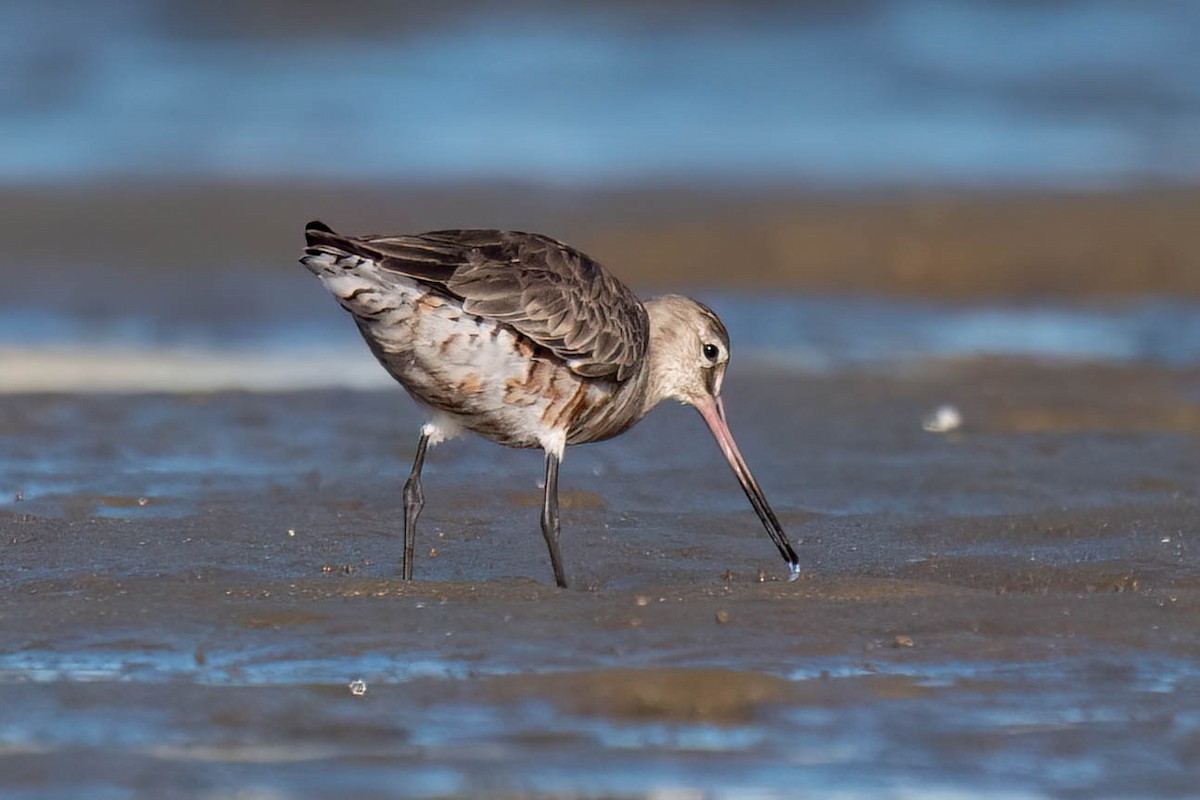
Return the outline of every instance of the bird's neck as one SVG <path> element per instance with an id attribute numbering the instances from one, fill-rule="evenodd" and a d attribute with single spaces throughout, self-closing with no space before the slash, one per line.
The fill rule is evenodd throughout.
<path id="1" fill-rule="evenodd" d="M 642 375 L 637 376 L 645 382 L 642 397 L 642 416 L 646 415 L 661 402 L 674 396 L 676 383 L 673 362 L 667 357 L 677 333 L 672 325 L 675 321 L 668 306 L 660 297 L 644 302 L 649 320 L 649 332 L 647 356 L 643 362 Z"/>

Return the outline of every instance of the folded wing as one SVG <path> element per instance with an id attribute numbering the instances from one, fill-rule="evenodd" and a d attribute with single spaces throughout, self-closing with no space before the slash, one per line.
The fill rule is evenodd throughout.
<path id="1" fill-rule="evenodd" d="M 372 261 L 386 270 L 434 285 L 460 299 L 466 312 L 504 323 L 561 358 L 580 376 L 611 377 L 621 382 L 632 374 L 647 352 L 648 320 L 644 307 L 633 293 L 592 258 L 560 242 L 538 234 L 492 230 L 446 230 L 414 235 L 347 237 L 336 233 L 319 222 L 310 223 L 306 231 L 309 247 L 333 247 Z"/>

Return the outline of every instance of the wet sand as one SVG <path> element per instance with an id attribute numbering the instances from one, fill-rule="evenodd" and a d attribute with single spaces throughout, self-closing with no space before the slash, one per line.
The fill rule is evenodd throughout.
<path id="1" fill-rule="evenodd" d="M 400 487 L 411 460 L 419 415 L 398 389 L 243 393 L 176 388 L 173 394 L 87 394 L 82 363 L 0 397 L 0 793 L 7 797 L 645 796 L 1038 797 L 1190 797 L 1200 782 L 1200 554 L 1194 540 L 1200 468 L 1200 372 L 1161 346 L 1158 357 L 1088 366 L 1017 360 L 908 360 L 807 370 L 786 359 L 735 358 L 725 390 L 732 428 L 804 561 L 805 575 L 793 584 L 694 411 L 665 407 L 615 442 L 570 450 L 563 470 L 564 555 L 572 590 L 554 590 L 537 522 L 541 457 L 464 439 L 433 451 L 414 584 L 398 581 Z M 561 190 L 520 186 L 454 188 L 216 185 L 0 189 L 8 231 L 1 273 L 16 365 L 46 356 L 42 346 L 111 341 L 166 358 L 192 341 L 227 343 L 198 386 L 231 369 L 241 344 L 308 335 L 282 356 L 316 351 L 333 307 L 295 263 L 299 226 L 311 216 L 358 231 L 493 225 L 546 231 L 583 246 L 640 289 L 697 287 L 914 297 L 983 303 L 1200 296 L 1195 188 L 1085 195 L 936 192 L 819 196 L 791 190 Z M 944 402 L 963 411 L 963 429 L 946 435 L 922 431 L 921 419 Z M 60 337 L 20 327 L 83 321 Z M 83 393 L 28 394 L 35 385 L 74 386 Z"/>
<path id="2" fill-rule="evenodd" d="M 397 581 L 400 486 L 411 458 L 418 416 L 400 391 L 0 396 L 0 611 L 0 788 L 6 796 L 310 797 L 471 796 L 791 796 L 1188 797 L 1200 783 L 1200 557 L 1194 534 L 1200 466 L 1200 371 L 1144 367 L 1058 367 L 1011 361 L 978 361 L 835 375 L 773 374 L 735 363 L 726 387 L 731 426 L 804 561 L 805 575 L 793 584 L 693 411 L 664 407 L 618 441 L 570 450 L 564 465 L 564 555 L 572 590 L 555 590 L 536 523 L 540 457 L 468 439 L 439 446 L 430 457 L 415 583 Z M 922 416 L 946 401 L 963 411 L 965 426 L 951 435 L 922 431 Z"/>

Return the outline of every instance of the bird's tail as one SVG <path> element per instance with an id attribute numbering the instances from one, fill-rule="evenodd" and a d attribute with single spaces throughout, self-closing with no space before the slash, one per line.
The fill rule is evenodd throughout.
<path id="1" fill-rule="evenodd" d="M 380 269 L 377 254 L 357 239 L 340 235 L 319 221 L 312 221 L 306 226 L 305 233 L 307 246 L 300 260 L 338 300 L 342 306 L 361 320 L 393 320 L 406 315 L 411 301 L 417 292 L 416 284 L 402 276 L 391 275 Z"/>
<path id="2" fill-rule="evenodd" d="M 359 252 L 360 248 L 353 239 L 338 234 L 322 222 L 313 219 L 305 227 L 306 248 L 300 262 L 318 277 L 355 268 L 372 259 Z"/>

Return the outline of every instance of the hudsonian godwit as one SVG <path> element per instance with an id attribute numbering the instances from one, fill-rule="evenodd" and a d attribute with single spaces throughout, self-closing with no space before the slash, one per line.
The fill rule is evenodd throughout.
<path id="1" fill-rule="evenodd" d="M 412 578 L 416 522 L 424 502 L 420 475 L 428 448 L 465 429 L 509 447 L 540 448 L 546 453 L 541 525 L 558 587 L 567 586 L 559 548 L 558 475 L 565 446 L 606 440 L 627 430 L 664 399 L 675 399 L 694 406 L 703 417 L 780 554 L 788 562 L 791 579 L 799 575 L 798 557 L 729 432 L 720 393 L 729 357 L 729 335 L 713 311 L 689 298 L 671 294 L 643 302 L 592 258 L 560 242 L 541 235 L 493 230 L 449 230 L 410 235 L 344 237 L 316 220 L 306 227 L 307 247 L 302 261 L 352 316 L 375 357 L 428 413 L 404 490 L 404 549 L 400 574 Z"/>

